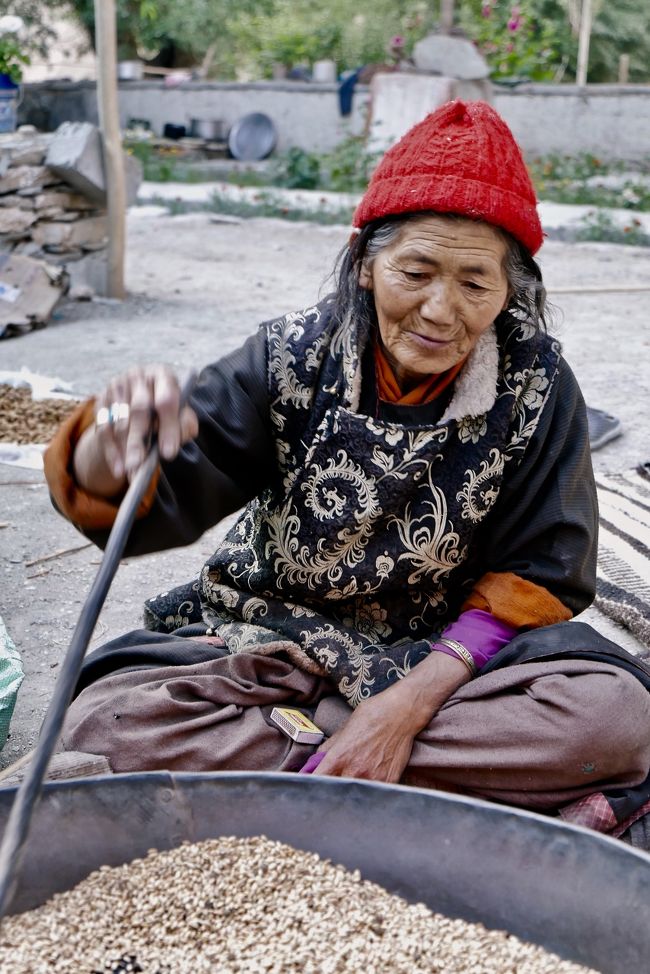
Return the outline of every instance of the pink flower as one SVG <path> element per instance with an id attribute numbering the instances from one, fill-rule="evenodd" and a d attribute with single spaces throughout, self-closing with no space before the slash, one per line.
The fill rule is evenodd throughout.
<path id="1" fill-rule="evenodd" d="M 521 24 L 521 9 L 518 5 L 514 5 L 511 9 L 510 19 L 507 25 L 508 29 L 512 32 L 516 32 L 519 28 Z"/>
<path id="2" fill-rule="evenodd" d="M 404 46 L 405 41 L 403 36 L 399 35 L 396 35 L 391 38 L 390 43 L 391 48 L 400 48 Z"/>
<path id="3" fill-rule="evenodd" d="M 484 18 L 488 18 L 491 16 L 492 10 L 490 3 L 485 3 L 482 8 L 481 14 Z"/>

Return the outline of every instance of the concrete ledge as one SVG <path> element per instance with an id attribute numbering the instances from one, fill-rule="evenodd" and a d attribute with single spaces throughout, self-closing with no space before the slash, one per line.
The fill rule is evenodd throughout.
<path id="1" fill-rule="evenodd" d="M 650 85 L 589 84 L 584 86 L 567 84 L 555 85 L 536 83 L 524 83 L 511 88 L 496 84 L 493 89 L 495 97 L 499 96 L 516 97 L 533 95 L 537 96 L 565 98 L 578 96 L 592 98 L 597 98 L 610 96 L 625 97 L 632 95 L 640 95 L 650 99 Z"/>

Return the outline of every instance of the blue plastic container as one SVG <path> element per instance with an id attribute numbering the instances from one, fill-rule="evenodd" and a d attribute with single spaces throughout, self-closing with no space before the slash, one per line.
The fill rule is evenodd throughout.
<path id="1" fill-rule="evenodd" d="M 0 133 L 6 133 L 15 131 L 17 122 L 17 111 L 19 91 L 19 86 L 14 83 L 8 75 L 4 74 L 0 74 Z"/>

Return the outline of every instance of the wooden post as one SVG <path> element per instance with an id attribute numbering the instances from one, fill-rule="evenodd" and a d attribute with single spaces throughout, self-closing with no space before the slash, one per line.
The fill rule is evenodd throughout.
<path id="1" fill-rule="evenodd" d="M 109 297 L 120 299 L 125 298 L 124 275 L 124 262 L 126 227 L 126 195 L 124 165 L 119 118 L 117 82 L 117 52 L 115 0 L 94 0 L 96 40 L 98 63 L 97 89 L 100 127 L 103 139 L 105 176 L 107 195 L 109 233 L 108 252 L 107 292 Z"/>
<path id="2" fill-rule="evenodd" d="M 454 10 L 455 0 L 441 0 L 440 15 L 440 29 L 443 34 L 449 34 L 453 28 L 454 18 Z"/>
<path id="3" fill-rule="evenodd" d="M 629 80 L 630 56 L 629 54 L 621 54 L 619 60 L 618 82 L 623 85 L 628 84 Z"/>
<path id="4" fill-rule="evenodd" d="M 582 6 L 580 23 L 578 60 L 576 82 L 580 86 L 584 86 L 587 82 L 590 42 L 593 18 L 593 9 L 592 0 L 582 0 Z"/>

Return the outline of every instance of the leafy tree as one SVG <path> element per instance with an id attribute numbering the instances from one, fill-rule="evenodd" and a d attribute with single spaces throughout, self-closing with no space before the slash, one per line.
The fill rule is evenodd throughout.
<path id="1" fill-rule="evenodd" d="M 534 80 L 574 80 L 576 71 L 581 7 L 581 0 L 465 0 L 457 6 L 459 22 L 483 52 L 493 70 L 493 77 L 515 75 L 526 76 Z M 650 77 L 650 3 L 646 0 L 596 0 L 589 61 L 589 82 L 617 81 L 620 54 L 630 54 L 630 80 L 643 81 Z"/>
<path id="2" fill-rule="evenodd" d="M 24 38 L 21 31 L 20 41 L 25 50 L 29 52 L 36 52 L 44 56 L 55 36 L 53 29 L 43 20 L 43 4 L 38 0 L 8 0 L 8 2 L 0 2 L 0 15 L 9 14 L 21 17 L 25 25 Z M 65 6 L 65 0 L 49 0 L 48 5 L 52 10 Z"/>
<path id="3" fill-rule="evenodd" d="M 571 58 L 573 43 L 568 26 L 566 12 L 560 0 L 475 0 L 470 0 L 460 6 L 459 20 L 469 36 L 475 41 L 491 67 L 496 81 L 501 76 L 521 76 L 540 81 L 556 80 L 565 72 Z"/>
<path id="4" fill-rule="evenodd" d="M 145 56 L 166 50 L 174 64 L 198 64 L 210 52 L 213 76 L 225 77 L 269 75 L 274 61 L 289 65 L 333 57 L 340 70 L 390 60 L 391 38 L 399 35 L 404 54 L 408 57 L 415 42 L 437 24 L 440 14 L 440 0 L 328 0 L 320 4 L 304 0 L 117 0 L 118 32 L 121 57 Z M 456 0 L 456 22 L 484 53 L 496 78 L 516 75 L 538 80 L 573 80 L 576 69 L 579 19 L 582 0 Z M 589 70 L 589 81 L 616 81 L 621 53 L 630 55 L 630 80 L 643 81 L 650 77 L 650 0 L 596 0 Z M 38 32 L 39 0 L 12 0 L 5 4 L 0 4 L 21 15 Z M 70 0 L 70 5 L 93 38 L 94 0 Z M 49 7 L 61 7 L 64 0 L 47 0 Z"/>
<path id="5" fill-rule="evenodd" d="M 330 0 L 319 8 L 310 0 L 275 0 L 272 12 L 256 11 L 241 22 L 238 45 L 241 52 L 248 55 L 249 62 L 268 75 L 272 62 L 279 62 L 289 67 L 297 63 L 309 63 L 327 57 L 335 60 L 340 70 L 386 61 L 391 38 L 398 34 L 404 39 L 404 54 L 410 53 L 413 44 L 433 27 L 438 17 L 438 4 L 419 0 Z"/>
<path id="6" fill-rule="evenodd" d="M 596 12 L 592 32 L 588 76 L 589 82 L 614 82 L 618 77 L 620 54 L 630 55 L 630 81 L 645 82 L 650 78 L 650 3 L 646 0 L 600 0 L 596 7 Z"/>
<path id="7" fill-rule="evenodd" d="M 118 56 L 124 60 L 139 55 L 147 59 L 153 58 L 162 50 L 167 49 L 177 63 L 194 64 L 202 60 L 209 50 L 217 72 L 226 75 L 233 73 L 234 39 L 239 19 L 255 10 L 270 11 L 274 0 L 182 0 L 117 0 L 116 5 L 118 44 Z M 71 6 L 94 42 L 94 0 L 71 0 Z"/>

